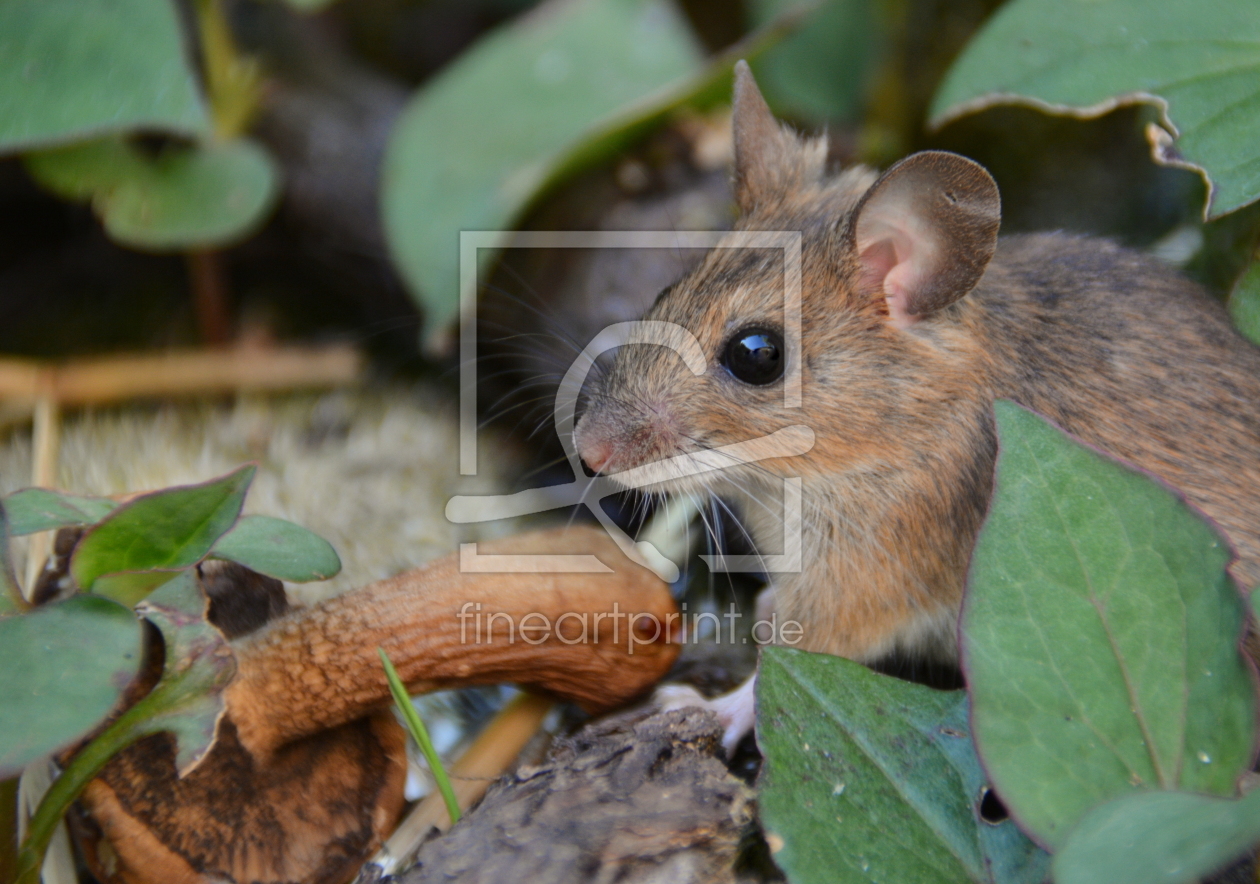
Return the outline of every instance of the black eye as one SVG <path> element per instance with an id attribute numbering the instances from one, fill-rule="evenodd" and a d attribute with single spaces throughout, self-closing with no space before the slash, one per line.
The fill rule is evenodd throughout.
<path id="1" fill-rule="evenodd" d="M 737 379 L 753 385 L 767 385 L 779 379 L 784 372 L 785 354 L 781 335 L 777 331 L 760 327 L 749 327 L 737 332 L 727 344 L 721 361 Z"/>

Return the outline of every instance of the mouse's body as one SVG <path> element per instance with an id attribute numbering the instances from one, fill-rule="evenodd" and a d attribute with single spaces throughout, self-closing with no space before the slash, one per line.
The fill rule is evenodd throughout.
<path id="1" fill-rule="evenodd" d="M 678 323 L 697 337 L 708 369 L 694 376 L 676 353 L 660 346 L 623 346 L 606 375 L 596 382 L 575 435 L 578 451 L 595 469 L 608 473 L 745 440 L 800 423 L 814 430 L 815 446 L 804 455 L 743 465 L 672 484 L 736 494 L 758 543 L 781 544 L 781 517 L 772 502 L 782 498 L 782 476 L 803 477 L 803 571 L 773 576 L 775 614 L 805 627 L 800 647 L 870 661 L 894 652 L 950 660 L 956 655 L 956 621 L 969 558 L 991 494 L 996 445 L 991 403 L 1006 397 L 1042 414 L 1082 440 L 1164 478 L 1219 524 L 1239 551 L 1233 574 L 1248 588 L 1260 584 L 1260 352 L 1237 333 L 1219 303 L 1159 261 L 1097 239 L 1053 233 L 997 239 L 999 208 L 996 186 L 981 167 L 954 154 L 917 153 L 879 177 L 863 168 L 826 176 L 821 142 L 800 139 L 775 123 L 745 68 L 736 86 L 736 195 L 743 214 L 737 229 L 802 231 L 802 341 L 783 340 L 783 256 L 774 250 L 715 249 L 696 270 L 665 292 L 644 318 Z M 801 372 L 801 407 L 784 407 L 783 376 L 796 360 Z"/>

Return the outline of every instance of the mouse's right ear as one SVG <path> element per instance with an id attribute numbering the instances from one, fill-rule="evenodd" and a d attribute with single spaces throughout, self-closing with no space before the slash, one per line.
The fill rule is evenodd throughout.
<path id="1" fill-rule="evenodd" d="M 961 298 L 977 284 L 994 253 L 1000 220 L 1000 200 L 996 183 L 982 166 L 960 155 L 941 151 L 924 151 L 905 158 L 889 168 L 861 198 L 850 218 L 845 235 L 860 264 L 859 294 L 886 300 L 892 324 L 905 328 Z"/>

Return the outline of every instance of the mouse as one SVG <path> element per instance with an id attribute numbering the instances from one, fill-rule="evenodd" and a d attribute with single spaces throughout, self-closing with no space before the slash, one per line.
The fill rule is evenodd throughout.
<path id="1" fill-rule="evenodd" d="M 643 319 L 683 326 L 703 350 L 704 370 L 696 374 L 671 348 L 639 343 L 618 348 L 607 370 L 587 382 L 585 409 L 574 428 L 574 447 L 589 469 L 613 479 L 628 469 L 659 482 L 650 491 L 722 496 L 739 507 L 756 545 L 781 543 L 783 479 L 800 477 L 802 524 L 800 572 L 773 574 L 757 608 L 802 626 L 796 647 L 870 663 L 893 656 L 947 664 L 958 661 L 957 625 L 969 561 L 993 491 L 997 444 L 993 403 L 1007 398 L 1043 416 L 1080 441 L 1163 479 L 1218 525 L 1237 550 L 1230 572 L 1245 590 L 1260 585 L 1260 351 L 1236 330 L 1219 301 L 1166 263 L 1102 238 L 1059 232 L 999 236 L 1001 205 L 997 185 L 982 165 L 943 150 L 914 153 L 879 174 L 863 166 L 828 172 L 825 138 L 803 136 L 775 120 L 744 61 L 735 70 L 733 111 L 735 230 L 800 232 L 800 332 L 795 341 L 785 328 L 783 249 L 718 248 L 659 296 Z M 686 469 L 715 449 L 803 424 L 815 435 L 807 453 L 704 471 Z M 726 724 L 728 750 L 753 726 L 752 678 L 734 692 L 707 702 Z M 666 692 L 667 706 L 702 702 L 698 693 Z M 800 405 L 785 400 L 784 383 L 799 377 Z"/>

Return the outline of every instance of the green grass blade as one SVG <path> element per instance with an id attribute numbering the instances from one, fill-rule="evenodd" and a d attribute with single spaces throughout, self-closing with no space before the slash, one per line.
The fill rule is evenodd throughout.
<path id="1" fill-rule="evenodd" d="M 391 692 L 413 738 L 421 750 L 431 771 L 448 810 L 452 825 L 461 819 L 461 811 L 450 781 L 428 734 L 426 727 L 412 704 L 408 693 L 386 653 L 382 648 L 378 649 Z"/>

